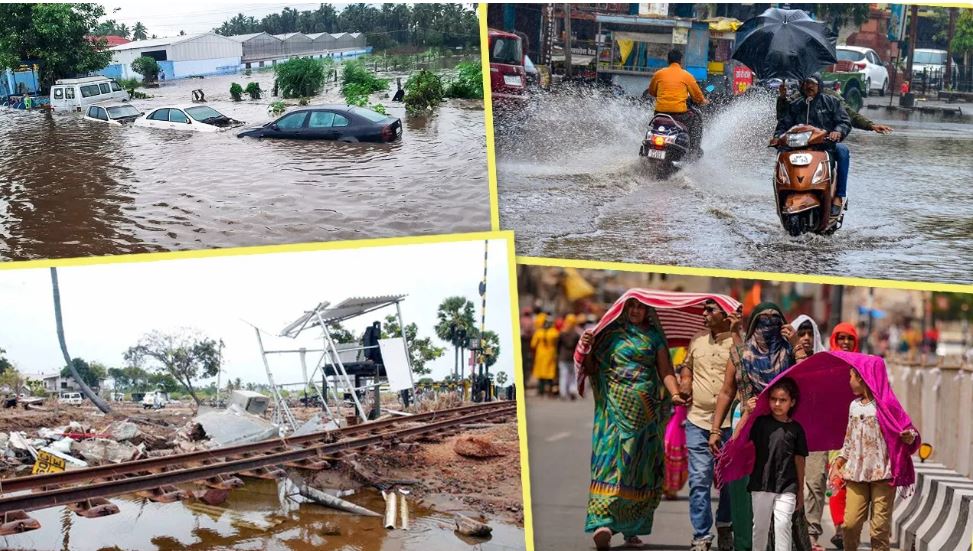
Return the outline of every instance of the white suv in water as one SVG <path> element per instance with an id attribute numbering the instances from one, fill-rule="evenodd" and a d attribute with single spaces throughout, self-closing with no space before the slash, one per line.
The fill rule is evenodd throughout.
<path id="1" fill-rule="evenodd" d="M 188 106 L 169 106 L 157 108 L 147 112 L 145 116 L 135 121 L 134 126 L 185 131 L 208 132 L 218 132 L 230 128 L 243 125 L 244 123 L 226 116 L 212 108 L 204 105 L 192 105 Z"/>

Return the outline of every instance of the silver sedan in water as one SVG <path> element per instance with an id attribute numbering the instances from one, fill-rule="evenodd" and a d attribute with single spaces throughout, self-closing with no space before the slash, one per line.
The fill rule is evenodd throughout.
<path id="1" fill-rule="evenodd" d="M 148 112 L 145 116 L 135 121 L 134 126 L 185 131 L 208 132 L 218 132 L 245 124 L 229 117 L 208 106 L 198 105 L 191 106 L 170 106 L 157 108 Z"/>

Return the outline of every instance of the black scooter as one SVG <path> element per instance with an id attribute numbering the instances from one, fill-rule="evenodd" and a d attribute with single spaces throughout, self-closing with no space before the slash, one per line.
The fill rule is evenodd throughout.
<path id="1" fill-rule="evenodd" d="M 646 158 L 650 170 L 656 178 L 665 180 L 681 168 L 684 163 L 696 160 L 697 156 L 692 153 L 695 149 L 691 139 L 689 128 L 667 114 L 658 114 L 653 117 L 643 139 L 639 152 L 640 157 Z M 702 119 L 703 115 L 698 106 L 690 104 L 689 109 Z M 704 88 L 704 93 L 710 95 L 717 88 L 711 83 Z"/>

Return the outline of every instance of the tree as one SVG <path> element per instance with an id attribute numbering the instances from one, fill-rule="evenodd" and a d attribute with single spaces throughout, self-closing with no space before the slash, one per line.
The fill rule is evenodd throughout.
<path id="1" fill-rule="evenodd" d="M 830 23 L 831 29 L 836 35 L 841 27 L 849 23 L 860 25 L 867 21 L 869 16 L 869 4 L 865 3 L 845 3 L 841 4 L 817 4 L 815 12 L 821 19 Z"/>
<path id="2" fill-rule="evenodd" d="M 360 339 L 354 333 L 343 326 L 340 322 L 334 321 L 328 321 L 326 325 L 332 337 L 336 344 L 344 344 L 357 343 Z"/>
<path id="3" fill-rule="evenodd" d="M 500 353 L 500 346 L 499 337 L 495 332 L 488 330 L 484 331 L 482 341 L 478 343 L 483 347 L 482 353 L 484 358 L 487 369 L 496 363 Z"/>
<path id="4" fill-rule="evenodd" d="M 155 81 L 159 72 L 159 65 L 155 59 L 147 56 L 141 56 L 132 62 L 131 67 L 133 71 L 143 76 L 143 80 L 147 82 Z"/>
<path id="5" fill-rule="evenodd" d="M 213 377 L 218 373 L 220 357 L 217 341 L 204 337 L 194 330 L 185 329 L 170 333 L 155 331 L 146 334 L 135 346 L 128 348 L 123 357 L 133 365 L 141 365 L 144 360 L 154 360 L 156 371 L 171 376 L 182 386 L 199 405 L 201 402 L 193 382 L 200 379 Z"/>
<path id="6" fill-rule="evenodd" d="M 429 337 L 418 338 L 418 332 L 416 324 L 410 323 L 405 326 L 406 339 L 410 355 L 411 364 L 413 372 L 418 375 L 427 375 L 431 373 L 431 368 L 425 367 L 428 362 L 443 356 L 446 349 L 433 345 Z M 382 330 L 382 338 L 402 338 L 402 333 L 397 316 L 387 315 Z"/>
<path id="7" fill-rule="evenodd" d="M 507 372 L 501 371 L 496 374 L 495 379 L 496 383 L 500 386 L 505 386 L 505 384 L 508 378 L 508 377 L 506 373 Z"/>
<path id="8" fill-rule="evenodd" d="M 13 368 L 13 364 L 5 357 L 6 351 L 0 347 L 0 375 Z"/>
<path id="9" fill-rule="evenodd" d="M 960 15 L 957 17 L 955 30 L 951 46 L 954 55 L 962 55 L 964 67 L 969 68 L 971 62 L 970 55 L 973 54 L 973 10 L 961 10 Z"/>
<path id="10" fill-rule="evenodd" d="M 108 375 L 114 379 L 116 388 L 123 391 L 136 392 L 143 392 L 149 389 L 152 374 L 138 366 L 132 365 L 122 368 L 108 368 Z"/>
<path id="11" fill-rule="evenodd" d="M 467 335 L 472 335 L 475 329 L 474 310 L 474 304 L 464 297 L 455 296 L 446 298 L 440 305 L 437 312 L 438 322 L 434 329 L 438 338 L 457 347 L 461 347 L 465 344 L 458 330 L 463 329 Z"/>
<path id="12" fill-rule="evenodd" d="M 93 3 L 15 3 L 8 4 L 0 3 L 0 67 L 16 67 L 28 60 L 39 64 L 42 85 L 47 88 L 57 79 L 97 71 L 110 64 L 112 53 L 105 48 L 104 40 L 94 45 L 88 38 L 100 17 L 104 15 L 104 7 Z"/>
<path id="13" fill-rule="evenodd" d="M 132 30 L 132 38 L 135 40 L 147 40 L 147 30 L 145 26 L 140 22 L 136 22 L 136 23 Z"/>
<path id="14" fill-rule="evenodd" d="M 317 60 L 309 58 L 295 58 L 283 63 L 278 63 L 275 68 L 276 77 L 281 93 L 285 98 L 308 97 L 315 95 L 324 87 L 325 75 L 322 64 Z"/>
<path id="15" fill-rule="evenodd" d="M 72 361 L 73 366 L 80 377 L 89 386 L 95 388 L 100 386 L 100 382 L 107 376 L 107 370 L 102 364 L 95 362 L 89 363 L 80 358 L 73 358 Z M 64 366 L 60 373 L 61 377 L 72 377 L 70 366 Z"/>

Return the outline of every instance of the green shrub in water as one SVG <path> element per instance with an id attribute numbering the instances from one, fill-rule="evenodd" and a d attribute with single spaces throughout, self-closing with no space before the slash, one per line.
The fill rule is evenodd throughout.
<path id="1" fill-rule="evenodd" d="M 317 60 L 309 58 L 296 58 L 276 65 L 275 70 L 279 87 L 284 98 L 303 97 L 309 97 L 317 94 L 323 88 L 325 79 L 325 71 L 323 65 Z"/>
<path id="2" fill-rule="evenodd" d="M 370 71 L 366 68 L 364 64 L 357 60 L 344 62 L 342 74 L 342 93 L 346 98 L 350 95 L 346 90 L 353 86 L 352 90 L 359 92 L 365 90 L 365 95 L 375 92 L 383 91 L 388 88 L 388 80 L 378 78 Z"/>
<path id="3" fill-rule="evenodd" d="M 242 101 L 243 88 L 239 84 L 234 82 L 231 86 L 229 90 L 231 96 L 234 101 Z"/>
<path id="4" fill-rule="evenodd" d="M 450 80 L 446 88 L 445 95 L 450 98 L 483 99 L 483 83 L 482 66 L 478 63 L 462 62 L 457 65 L 457 76 Z"/>
<path id="5" fill-rule="evenodd" d="M 260 88 L 259 84 L 255 82 L 250 82 L 245 88 L 244 92 L 248 94 L 252 100 L 260 100 L 262 91 Z"/>
<path id="6" fill-rule="evenodd" d="M 370 106 L 370 109 L 378 113 L 383 115 L 387 115 L 386 107 L 382 104 L 374 104 Z"/>
<path id="7" fill-rule="evenodd" d="M 271 103 L 268 109 L 269 113 L 273 116 L 279 116 L 287 109 L 285 104 L 282 100 L 278 100 Z"/>
<path id="8" fill-rule="evenodd" d="M 299 100 L 298 102 L 300 106 L 305 106 L 309 105 L 309 98 L 305 96 L 302 96 Z"/>
<path id="9" fill-rule="evenodd" d="M 444 89 L 441 77 L 430 71 L 424 69 L 412 74 L 404 86 L 405 92 L 404 102 L 408 113 L 418 113 L 437 105 L 444 100 Z"/>

